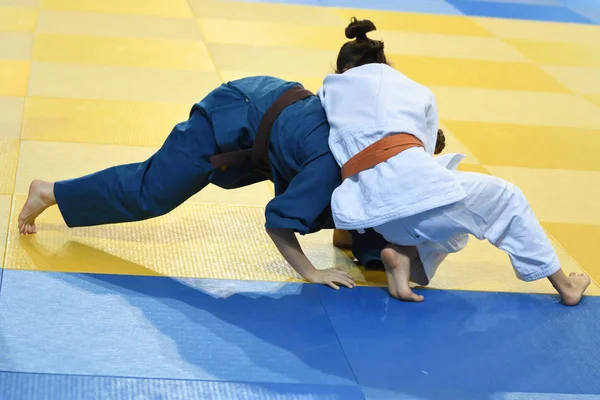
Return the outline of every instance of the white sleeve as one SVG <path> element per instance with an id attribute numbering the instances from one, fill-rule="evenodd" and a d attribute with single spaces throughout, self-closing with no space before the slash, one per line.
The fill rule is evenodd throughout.
<path id="1" fill-rule="evenodd" d="M 426 115 L 427 133 L 425 144 L 425 150 L 428 154 L 433 155 L 435 150 L 436 140 L 437 142 L 438 120 L 438 114 L 436 102 L 435 97 L 431 91 L 429 91 L 429 103 L 426 107 L 425 114 Z"/>

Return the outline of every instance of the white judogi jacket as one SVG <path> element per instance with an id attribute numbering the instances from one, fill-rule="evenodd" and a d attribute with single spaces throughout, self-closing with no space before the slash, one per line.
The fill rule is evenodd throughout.
<path id="1" fill-rule="evenodd" d="M 455 154 L 434 158 L 433 154 L 437 137 L 438 117 L 434 96 L 429 89 L 413 81 L 386 64 L 369 64 L 351 69 L 344 73 L 328 75 L 318 92 L 330 125 L 329 147 L 341 167 L 354 155 L 384 137 L 401 132 L 410 133 L 422 141 L 425 148 L 411 148 L 372 168 L 347 179 L 334 192 L 332 198 L 333 217 L 337 228 L 348 230 L 359 230 L 376 227 L 390 221 L 413 215 L 462 200 L 466 195 L 456 178 L 447 168 L 454 169 L 464 156 Z"/>

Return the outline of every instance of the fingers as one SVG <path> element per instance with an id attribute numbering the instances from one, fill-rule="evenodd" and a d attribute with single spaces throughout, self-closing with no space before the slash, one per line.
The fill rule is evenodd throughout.
<path id="1" fill-rule="evenodd" d="M 335 271 L 340 275 L 344 277 L 353 281 L 354 281 L 354 277 L 347 272 L 347 271 L 337 268 L 335 268 L 334 271 Z"/>
<path id="2" fill-rule="evenodd" d="M 333 282 L 329 282 L 328 285 L 332 288 L 336 290 L 339 290 L 339 286 L 338 286 L 334 283 Z"/>
<path id="3" fill-rule="evenodd" d="M 354 281 L 352 279 L 346 278 L 342 278 L 337 282 L 349 288 L 353 288 L 355 285 Z"/>

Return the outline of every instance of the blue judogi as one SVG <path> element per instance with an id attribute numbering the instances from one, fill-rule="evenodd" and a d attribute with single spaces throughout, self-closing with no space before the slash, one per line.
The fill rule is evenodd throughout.
<path id="1" fill-rule="evenodd" d="M 257 172 L 250 163 L 229 166 L 223 170 L 213 170 L 209 157 L 219 153 L 252 148 L 257 128 L 266 110 L 287 90 L 298 83 L 285 81 L 272 77 L 261 76 L 246 78 L 221 85 L 192 107 L 189 119 L 176 125 L 160 149 L 146 161 L 112 167 L 80 178 L 57 182 L 54 188 L 56 200 L 65 221 L 69 227 L 89 226 L 145 220 L 168 213 L 211 182 L 225 189 L 241 187 L 264 180 L 265 176 Z M 341 182 L 339 168 L 328 147 L 329 126 L 321 102 L 315 95 L 287 107 L 274 122 L 271 132 L 269 155 L 276 195 L 266 206 L 266 227 L 291 229 L 302 234 L 333 227 L 330 205 L 331 193 Z M 384 245 L 377 249 L 363 244 L 358 252 L 378 253 Z M 355 241 L 369 241 L 369 235 L 355 235 Z"/>

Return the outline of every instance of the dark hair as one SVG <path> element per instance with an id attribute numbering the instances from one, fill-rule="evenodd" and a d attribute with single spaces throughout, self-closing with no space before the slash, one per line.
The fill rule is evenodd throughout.
<path id="1" fill-rule="evenodd" d="M 446 144 L 445 136 L 442 129 L 438 129 L 436 142 L 434 154 L 436 155 L 441 153 L 444 149 Z"/>
<path id="2" fill-rule="evenodd" d="M 360 66 L 372 63 L 381 63 L 388 64 L 384 52 L 384 42 L 370 39 L 366 35 L 368 32 L 375 31 L 376 27 L 372 21 L 368 20 L 357 20 L 354 16 L 345 31 L 345 34 L 348 39 L 354 39 L 344 44 L 341 48 L 338 55 L 336 66 L 336 73 L 342 73 L 346 69 Z"/>

